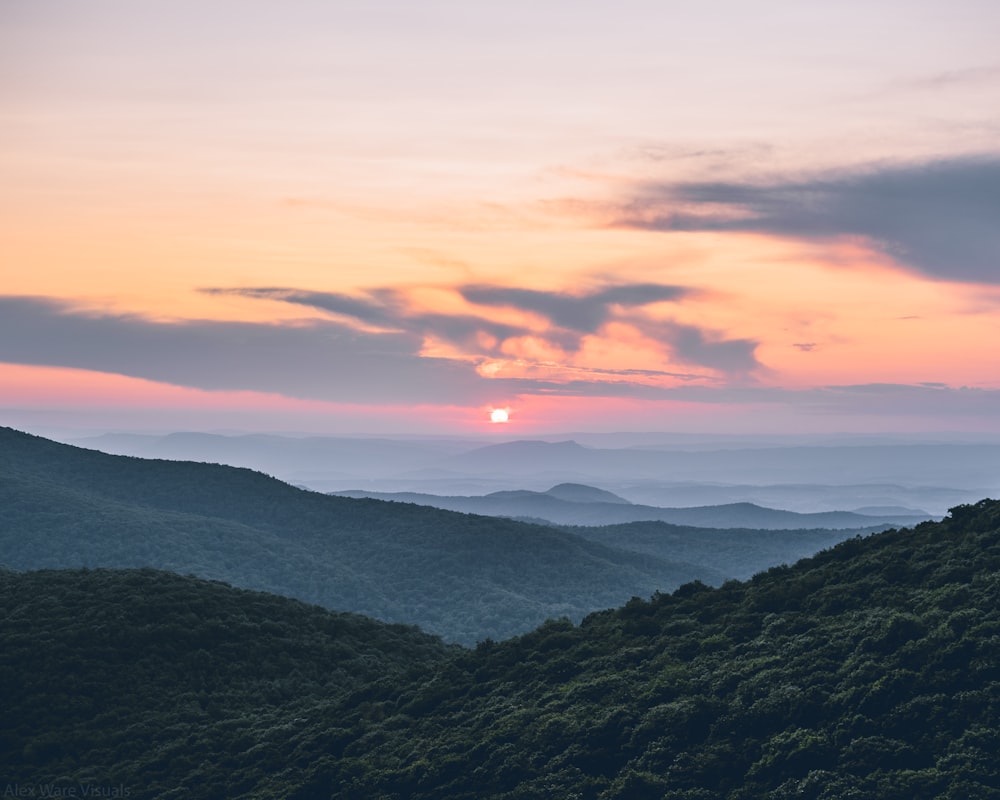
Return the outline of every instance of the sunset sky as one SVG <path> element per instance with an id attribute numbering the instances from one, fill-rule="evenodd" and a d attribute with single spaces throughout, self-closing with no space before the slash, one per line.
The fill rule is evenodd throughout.
<path id="1" fill-rule="evenodd" d="M 0 0 L 0 423 L 25 428 L 244 430 L 532 435 L 557 431 L 828 432 L 1000 431 L 1000 4 L 993 0 L 677 1 L 261 0 Z M 490 422 L 494 409 L 507 410 L 508 422 Z"/>

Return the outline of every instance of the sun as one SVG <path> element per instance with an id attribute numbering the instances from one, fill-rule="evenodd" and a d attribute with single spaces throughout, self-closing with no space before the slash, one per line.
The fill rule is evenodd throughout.
<path id="1" fill-rule="evenodd" d="M 494 408 L 490 414 L 490 419 L 491 423 L 507 423 L 509 419 L 509 414 L 508 410 L 501 408 Z"/>

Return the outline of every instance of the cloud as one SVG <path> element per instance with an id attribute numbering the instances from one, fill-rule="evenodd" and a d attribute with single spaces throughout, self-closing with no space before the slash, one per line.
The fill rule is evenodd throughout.
<path id="1" fill-rule="evenodd" d="M 253 299 L 265 299 L 301 305 L 353 318 L 372 325 L 391 328 L 396 327 L 394 310 L 398 305 L 398 295 L 390 289 L 372 293 L 367 297 L 357 297 L 340 293 L 304 291 L 280 287 L 249 287 L 245 288 L 205 288 L 200 291 L 205 294 L 238 296 Z"/>
<path id="2" fill-rule="evenodd" d="M 992 85 L 1000 76 L 1000 66 L 988 65 L 940 72 L 894 85 L 889 91 L 897 92 L 901 89 L 929 90 L 950 90 L 957 86 L 984 84 Z"/>
<path id="3" fill-rule="evenodd" d="M 402 291 L 389 288 L 368 289 L 361 297 L 276 287 L 262 288 L 212 289 L 208 292 L 295 303 L 344 315 L 372 325 L 426 339 L 431 338 L 447 342 L 473 356 L 503 356 L 503 342 L 521 337 L 540 339 L 562 352 L 571 353 L 580 350 L 585 335 L 595 335 L 605 323 L 614 320 L 628 323 L 670 351 L 672 357 L 687 365 L 695 365 L 726 373 L 744 375 L 761 366 L 754 355 L 758 342 L 746 339 L 727 339 L 712 331 L 636 313 L 635 309 L 659 302 L 680 300 L 697 292 L 688 287 L 647 283 L 609 285 L 585 294 L 576 295 L 512 287 L 478 284 L 457 287 L 464 300 L 479 306 L 509 308 L 540 314 L 553 326 L 542 331 L 499 322 L 480 315 L 419 312 L 411 309 Z M 595 376 L 609 373 L 597 369 Z"/>
<path id="4" fill-rule="evenodd" d="M 683 362 L 707 367 L 729 374 L 745 374 L 761 367 L 755 356 L 755 351 L 759 343 L 749 339 L 726 339 L 706 333 L 702 328 L 670 321 L 657 321 L 643 324 L 643 332 L 669 345 L 674 357 Z"/>
<path id="5" fill-rule="evenodd" d="M 742 339 L 727 340 L 715 333 L 691 326 L 622 312 L 661 302 L 679 300 L 695 293 L 691 288 L 662 284 L 640 283 L 611 285 L 585 294 L 574 295 L 521 288 L 478 284 L 457 287 L 464 300 L 480 306 L 510 308 L 540 314 L 554 326 L 542 331 L 495 321 L 485 316 L 421 312 L 411 309 L 402 292 L 389 288 L 368 289 L 360 298 L 338 293 L 305 291 L 281 287 L 267 287 L 203 290 L 215 294 L 227 294 L 299 304 L 353 318 L 361 322 L 423 339 L 432 338 L 448 342 L 472 356 L 500 356 L 505 340 L 528 336 L 544 340 L 564 353 L 580 350 L 584 335 L 596 334 L 606 322 L 615 319 L 632 325 L 665 347 L 681 362 L 730 373 L 744 374 L 760 366 L 754 356 L 756 341 Z M 594 375 L 611 373 L 597 371 Z"/>
<path id="6" fill-rule="evenodd" d="M 984 422 L 990 430 L 1000 423 L 1000 390 L 926 383 L 914 384 L 870 383 L 847 385 L 830 385 L 796 389 L 774 386 L 729 385 L 725 386 L 681 385 L 665 391 L 671 399 L 724 406 L 752 405 L 758 407 L 769 406 L 814 416 L 867 416 L 891 419 L 904 416 L 934 418 L 962 423 Z"/>
<path id="7" fill-rule="evenodd" d="M 814 409 L 820 413 L 866 413 L 878 415 L 922 415 L 944 418 L 991 419 L 995 423 L 1000 417 L 1000 390 L 961 386 L 957 387 L 932 382 L 916 384 L 901 384 L 879 383 L 820 387 L 807 393 Z"/>
<path id="8" fill-rule="evenodd" d="M 518 387 L 506 380 L 488 385 L 467 362 L 419 356 L 422 339 L 410 333 L 364 333 L 338 323 L 322 321 L 295 327 L 241 322 L 199 321 L 164 323 L 127 315 L 96 315 L 73 312 L 64 305 L 44 298 L 0 298 L 0 362 L 71 367 L 113 373 L 210 390 L 249 390 L 278 393 L 294 397 L 352 402 L 435 403 L 485 402 L 498 392 L 513 391 Z"/>
<path id="9" fill-rule="evenodd" d="M 299 398 L 371 405 L 486 405 L 502 398 L 532 395 L 560 397 L 629 398 L 636 400 L 761 409 L 780 416 L 886 419 L 948 419 L 956 425 L 999 425 L 1000 391 L 929 384 L 875 384 L 789 389 L 726 381 L 706 382 L 700 375 L 642 369 L 561 368 L 558 380 L 541 368 L 521 378 L 487 378 L 477 373 L 473 362 L 419 356 L 421 338 L 411 333 L 361 333 L 338 322 L 322 321 L 292 327 L 242 322 L 193 321 L 168 323 L 127 315 L 91 314 L 73 310 L 66 304 L 42 298 L 0 297 L 0 362 L 86 369 L 207 390 L 249 390 Z M 752 341 L 714 341 L 698 330 L 668 323 L 661 332 L 680 353 L 733 370 L 752 365 Z M 657 385 L 657 377 L 667 377 L 673 385 Z"/>
<path id="10" fill-rule="evenodd" d="M 272 287 L 208 291 L 308 305 L 377 326 L 378 330 L 358 330 L 349 320 L 318 319 L 292 325 L 203 320 L 164 322 L 133 315 L 89 313 L 73 309 L 68 303 L 38 297 L 0 297 L 0 362 L 76 368 L 123 375 L 207 390 L 246 390 L 276 393 L 292 397 L 357 403 L 464 404 L 489 402 L 499 395 L 544 394 L 599 396 L 665 396 L 656 379 L 705 380 L 706 376 L 655 369 L 617 370 L 591 366 L 519 362 L 501 376 L 487 376 L 476 368 L 492 357 L 508 360 L 500 351 L 504 340 L 531 332 L 473 315 L 421 312 L 411 309 L 396 290 L 372 290 L 360 297 Z M 753 341 L 721 339 L 698 328 L 644 318 L 632 321 L 670 349 L 679 361 L 728 372 L 744 372 L 756 366 Z M 608 305 L 637 305 L 682 295 L 671 287 L 628 285 L 606 288 L 586 298 L 570 298 L 571 303 L 606 311 Z M 422 355 L 430 335 L 457 344 L 462 358 L 438 358 Z M 547 307 L 554 297 L 541 292 L 528 295 L 536 305 Z M 550 334 L 557 341 L 567 333 L 559 328 Z M 509 290 L 500 289 L 488 296 L 498 298 Z M 568 321 L 581 325 L 575 310 Z"/>
<path id="11" fill-rule="evenodd" d="M 984 156 L 905 165 L 885 166 L 862 171 L 832 173 L 809 179 L 762 182 L 695 182 L 676 184 L 651 184 L 623 208 L 616 224 L 656 231 L 747 231 L 801 238 L 863 237 L 892 258 L 935 279 L 1000 284 L 1000 156 Z"/>
<path id="12" fill-rule="evenodd" d="M 458 288 L 460 292 L 467 301 L 480 305 L 496 307 L 508 307 L 540 314 L 546 317 L 557 326 L 581 333 L 594 333 L 612 317 L 612 306 L 636 307 L 663 301 L 678 300 L 692 291 L 684 287 L 655 284 L 627 284 L 608 287 L 588 294 L 575 295 L 518 288 L 478 285 L 469 285 Z"/>
<path id="13" fill-rule="evenodd" d="M 584 295 L 571 295 L 527 289 L 476 285 L 461 287 L 460 291 L 465 299 L 481 305 L 510 307 L 543 315 L 556 325 L 576 334 L 594 334 L 609 320 L 622 318 L 615 314 L 614 306 L 630 309 L 659 302 L 679 300 L 694 293 L 690 288 L 658 284 L 627 284 L 607 287 Z M 715 332 L 694 326 L 632 313 L 622 319 L 670 351 L 672 358 L 686 364 L 705 367 L 732 375 L 745 375 L 761 366 L 754 355 L 758 342 L 748 339 L 727 339 Z M 581 339 L 578 335 L 570 350 L 579 348 Z"/>
<path id="14" fill-rule="evenodd" d="M 163 322 L 132 315 L 84 313 L 66 303 L 38 297 L 0 297 L 0 362 L 86 369 L 207 390 L 247 390 L 282 394 L 291 397 L 358 403 L 479 404 L 519 394 L 650 397 L 663 394 L 661 389 L 647 385 L 650 375 L 671 375 L 653 370 L 623 371 L 579 368 L 571 370 L 579 379 L 553 379 L 558 371 L 537 370 L 528 377 L 485 377 L 477 372 L 477 352 L 465 360 L 421 356 L 425 337 L 418 331 L 437 330 L 457 340 L 483 328 L 483 320 L 461 316 L 418 314 L 410 321 L 412 330 L 381 332 L 359 331 L 339 321 L 321 320 L 290 326 L 256 323 L 206 320 Z M 376 313 L 363 301 L 359 306 L 368 319 L 395 322 L 387 307 Z M 291 290 L 249 290 L 246 295 L 276 299 Z M 319 299 L 325 303 L 329 297 L 316 293 L 298 293 L 292 302 Z M 341 311 L 352 306 L 335 301 L 327 304 Z"/>
<path id="15" fill-rule="evenodd" d="M 475 315 L 419 312 L 411 310 L 403 292 L 390 288 L 369 289 L 361 298 L 339 293 L 307 291 L 278 287 L 228 288 L 203 289 L 204 293 L 233 295 L 256 299 L 265 299 L 297 304 L 355 319 L 363 323 L 387 330 L 410 334 L 421 339 L 432 337 L 463 347 L 475 346 L 493 353 L 497 348 L 484 348 L 482 334 L 500 343 L 504 339 L 529 333 L 528 329 L 497 322 Z"/>

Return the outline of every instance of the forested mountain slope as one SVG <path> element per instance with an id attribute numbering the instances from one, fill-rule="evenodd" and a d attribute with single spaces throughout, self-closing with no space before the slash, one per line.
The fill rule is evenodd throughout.
<path id="1" fill-rule="evenodd" d="M 4 787 L 19 783 L 40 793 L 53 783 L 83 796 L 80 786 L 125 787 L 135 797 L 231 797 L 250 786 L 233 783 L 225 767 L 232 753 L 245 746 L 259 765 L 284 741 L 290 728 L 315 718 L 321 707 L 379 680 L 405 683 L 452 656 L 454 649 L 412 627 L 386 625 L 361 616 L 331 612 L 293 600 L 147 569 L 14 572 L 0 572 L 0 773 Z"/>
<path id="2" fill-rule="evenodd" d="M 693 800 L 777 798 L 899 800 L 1000 797 L 1000 502 L 955 508 L 945 521 L 848 541 L 804 561 L 713 589 L 697 583 L 587 617 L 580 626 L 556 620 L 521 638 L 446 653 L 410 631 L 397 631 L 397 651 L 376 648 L 349 696 L 318 680 L 311 654 L 293 644 L 314 638 L 318 652 L 334 648 L 310 620 L 303 635 L 291 621 L 280 635 L 291 644 L 289 663 L 267 644 L 264 657 L 230 645 L 238 631 L 221 632 L 222 650 L 214 650 L 214 627 L 187 635 L 184 592 L 204 593 L 200 582 L 170 590 L 177 599 L 151 616 L 130 614 L 130 593 L 106 594 L 79 582 L 101 578 L 96 574 L 5 576 L 1 620 L 15 626 L 17 650 L 2 661 L 3 685 L 19 687 L 23 728 L 4 727 L 5 773 L 27 783 L 55 774 L 129 786 L 134 797 L 374 798 L 455 800 L 558 797 Z M 145 682 L 184 699 L 182 723 L 160 725 L 155 754 L 120 733 L 123 719 L 146 727 L 182 713 L 159 701 L 146 716 L 135 709 L 136 686 Z M 283 703 L 255 711 L 244 699 L 265 686 L 260 673 L 275 681 Z M 369 681 L 373 670 L 391 652 L 401 665 L 409 652 L 421 653 L 409 674 L 388 671 L 384 680 Z M 225 687 L 205 674 L 203 689 L 183 666 L 220 658 Z M 63 716 L 44 702 L 49 686 L 78 710 Z M 133 650 L 116 656 L 114 672 L 97 655 L 106 641 Z M 292 681 L 283 682 L 264 666 L 273 658 L 285 663 Z M 295 695 L 297 660 L 302 660 L 302 693 Z M 198 631 L 196 607 L 187 621 Z M 259 616 L 250 623 L 273 631 Z M 111 575 L 111 584 L 134 579 Z M 94 757 L 79 760 L 88 745 Z"/>
<path id="3" fill-rule="evenodd" d="M 729 578 L 746 579 L 775 565 L 792 563 L 838 543 L 849 537 L 842 531 L 823 529 L 788 530 L 776 529 L 757 530 L 739 529 L 719 529 L 681 526 L 653 521 L 594 527 L 590 526 L 568 527 L 564 529 L 591 541 L 613 547 L 622 547 L 634 552 L 694 562 L 722 573 Z"/>
<path id="4" fill-rule="evenodd" d="M 955 510 L 944 522 L 847 541 L 808 560 L 714 589 L 692 583 L 675 592 L 588 617 L 580 627 L 555 622 L 519 639 L 468 653 L 418 689 L 370 697 L 367 711 L 346 712 L 315 752 L 324 754 L 300 796 L 446 798 L 524 797 L 679 798 L 867 798 L 871 799 L 1000 798 L 1000 503 L 987 501 Z M 286 771 L 271 786 L 294 780 Z"/>
<path id="5" fill-rule="evenodd" d="M 332 497 L 301 490 L 257 472 L 212 464 L 151 460 L 103 454 L 0 428 L 0 564 L 19 569 L 90 567 L 156 567 L 282 594 L 333 609 L 366 614 L 386 621 L 412 623 L 452 640 L 470 643 L 488 637 L 503 638 L 532 629 L 546 619 L 565 615 L 573 618 L 697 578 L 716 583 L 723 575 L 709 568 L 608 547 L 553 528 L 416 506 Z"/>

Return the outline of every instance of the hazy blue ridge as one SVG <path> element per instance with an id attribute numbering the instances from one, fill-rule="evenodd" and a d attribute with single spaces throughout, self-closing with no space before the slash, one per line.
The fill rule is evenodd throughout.
<path id="1" fill-rule="evenodd" d="M 480 496 L 442 496 L 424 493 L 404 492 L 389 493 L 364 490 L 348 490 L 330 493 L 335 496 L 386 500 L 411 503 L 462 512 L 517 518 L 535 518 L 558 524 L 599 526 L 638 522 L 659 521 L 679 525 L 708 528 L 777 529 L 786 530 L 816 528 L 863 530 L 872 531 L 889 527 L 914 525 L 933 518 L 926 514 L 906 512 L 875 515 L 844 511 L 833 511 L 805 513 L 766 508 L 747 502 L 691 507 L 659 507 L 627 502 L 620 498 L 609 502 L 602 497 L 606 491 L 582 486 L 572 495 L 558 486 L 545 492 L 523 490 L 495 492 Z"/>
<path id="2" fill-rule="evenodd" d="M 156 567 L 278 593 L 335 609 L 366 614 L 386 621 L 416 624 L 451 640 L 472 643 L 485 638 L 503 638 L 528 630 L 549 618 L 565 616 L 578 620 L 591 611 L 616 605 L 634 596 L 672 588 L 690 579 L 719 582 L 725 574 L 711 567 L 603 545 L 551 527 L 370 500 L 352 500 L 303 491 L 254 471 L 217 465 L 111 456 L 0 428 L 0 562 L 17 569 L 72 567 Z"/>

